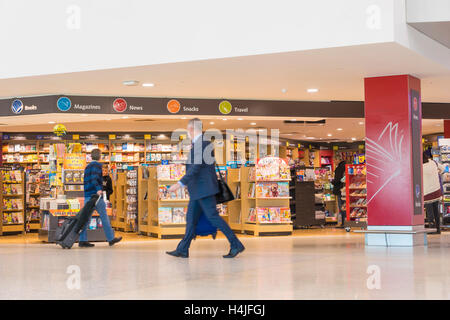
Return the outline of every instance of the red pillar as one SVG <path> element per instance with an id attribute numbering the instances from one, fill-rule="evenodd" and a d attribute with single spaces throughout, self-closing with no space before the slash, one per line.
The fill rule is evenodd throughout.
<path id="1" fill-rule="evenodd" d="M 422 172 L 422 144 L 420 80 L 409 75 L 365 78 L 365 112 L 366 136 L 367 190 L 368 228 L 366 239 L 366 245 L 399 245 L 404 246 L 422 244 L 427 241 L 423 230 L 424 219 L 423 215 Z"/>
<path id="2" fill-rule="evenodd" d="M 444 120 L 444 138 L 450 138 L 450 120 Z"/>

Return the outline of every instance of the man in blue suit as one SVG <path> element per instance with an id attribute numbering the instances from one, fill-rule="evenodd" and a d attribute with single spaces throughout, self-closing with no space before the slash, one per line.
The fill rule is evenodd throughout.
<path id="1" fill-rule="evenodd" d="M 216 206 L 216 200 L 215 195 L 219 192 L 215 167 L 214 151 L 210 141 L 203 141 L 202 128 L 202 123 L 200 119 L 194 118 L 189 121 L 187 128 L 188 134 L 192 141 L 192 145 L 188 160 L 186 167 L 186 173 L 178 183 L 171 186 L 168 192 L 174 192 L 183 186 L 187 186 L 190 199 L 186 216 L 186 229 L 185 234 L 175 250 L 166 253 L 176 257 L 188 258 L 189 254 L 189 248 L 192 240 L 195 236 L 195 228 L 202 213 L 203 213 L 212 225 L 224 233 L 230 244 L 230 252 L 222 257 L 227 258 L 233 258 L 244 250 L 245 248 L 224 220 L 219 215 Z"/>

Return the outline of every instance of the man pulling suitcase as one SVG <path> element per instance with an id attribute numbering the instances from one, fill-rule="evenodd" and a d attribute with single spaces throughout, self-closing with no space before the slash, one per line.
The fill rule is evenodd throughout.
<path id="1" fill-rule="evenodd" d="M 79 247 L 94 247 L 94 244 L 88 242 L 87 235 L 87 227 L 89 219 L 95 209 L 99 214 L 107 240 L 111 246 L 121 241 L 123 237 L 115 237 L 114 232 L 110 224 L 109 218 L 106 211 L 106 204 L 102 197 L 103 187 L 102 164 L 98 162 L 101 156 L 101 151 L 98 149 L 93 149 L 91 153 L 92 161 L 85 169 L 84 174 L 84 185 L 85 205 L 75 218 L 66 222 L 62 227 L 59 234 L 60 238 L 57 243 L 64 247 L 70 248 L 76 240 L 76 238 L 79 234 Z M 64 234 L 71 236 L 65 241 Z"/>

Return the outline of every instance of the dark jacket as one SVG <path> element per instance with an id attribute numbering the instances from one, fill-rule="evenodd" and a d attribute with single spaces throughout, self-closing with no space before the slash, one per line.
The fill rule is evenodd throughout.
<path id="1" fill-rule="evenodd" d="M 93 161 L 86 166 L 84 173 L 84 192 L 85 198 L 89 198 L 93 195 L 97 193 L 98 191 L 103 190 L 102 166 L 103 165 L 96 161 Z"/>
<path id="2" fill-rule="evenodd" d="M 113 188 L 112 181 L 111 177 L 108 174 L 107 176 L 103 176 L 103 191 L 107 192 L 106 193 L 107 200 L 110 200 L 110 196 L 113 192 Z"/>
<path id="3" fill-rule="evenodd" d="M 333 194 L 336 195 L 341 195 L 341 188 L 342 188 L 344 184 L 341 181 L 345 174 L 345 161 L 341 161 L 335 169 L 334 175 L 334 179 L 331 182 L 333 186 Z"/>
<path id="4" fill-rule="evenodd" d="M 181 178 L 180 182 L 187 187 L 190 199 L 195 200 L 218 194 L 218 187 L 214 156 L 214 149 L 210 141 L 203 141 L 203 136 L 200 136 L 195 142 L 192 147 L 188 157 L 188 161 L 186 165 L 186 174 Z M 214 159 L 206 164 L 205 154 L 211 158 L 209 160 Z"/>

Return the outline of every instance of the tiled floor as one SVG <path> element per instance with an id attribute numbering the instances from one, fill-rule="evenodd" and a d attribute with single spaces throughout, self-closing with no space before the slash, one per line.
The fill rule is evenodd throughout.
<path id="1" fill-rule="evenodd" d="M 189 259 L 179 259 L 167 256 L 164 252 L 175 248 L 177 240 L 156 240 L 141 236 L 126 235 L 125 241 L 111 248 L 105 243 L 96 244 L 96 248 L 63 250 L 53 244 L 41 244 L 35 235 L 0 237 L 0 299 L 198 299 L 450 299 L 450 232 L 440 235 L 429 235 L 429 247 L 401 248 L 364 247 L 363 235 L 332 229 L 298 230 L 293 237 L 272 237 L 268 238 L 240 237 L 248 250 L 233 260 L 223 259 L 221 255 L 228 251 L 227 241 L 222 237 L 216 240 L 200 239 L 193 242 Z M 378 277 L 366 273 L 371 270 L 379 270 L 380 288 L 368 288 L 367 281 Z M 73 270 L 79 270 L 80 288 L 76 287 L 78 273 L 72 274 Z"/>

